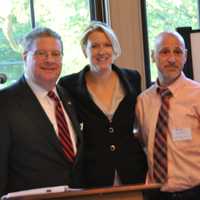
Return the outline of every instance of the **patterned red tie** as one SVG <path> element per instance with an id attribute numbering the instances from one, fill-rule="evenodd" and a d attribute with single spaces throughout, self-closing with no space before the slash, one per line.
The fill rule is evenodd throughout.
<path id="1" fill-rule="evenodd" d="M 161 105 L 160 109 L 156 126 L 155 141 L 154 147 L 153 162 L 153 177 L 156 183 L 163 183 L 166 181 L 167 175 L 167 170 L 168 172 L 167 165 L 167 134 L 169 133 L 168 124 L 168 120 L 169 116 L 168 112 L 169 108 L 169 99 L 172 95 L 172 93 L 167 89 L 162 89 L 158 88 L 158 93 L 160 94 L 161 98 Z"/>
<path id="2" fill-rule="evenodd" d="M 63 150 L 68 159 L 72 162 L 73 162 L 75 158 L 75 154 L 73 148 L 71 139 L 68 127 L 64 114 L 61 104 L 59 99 L 53 91 L 49 91 L 48 94 L 48 95 L 55 103 L 55 113 L 58 130 L 58 134 L 60 139 L 60 141 L 63 147 Z"/>

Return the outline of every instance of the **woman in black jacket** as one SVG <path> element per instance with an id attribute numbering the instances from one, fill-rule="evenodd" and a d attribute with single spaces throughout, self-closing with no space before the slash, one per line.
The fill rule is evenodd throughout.
<path id="1" fill-rule="evenodd" d="M 146 158 L 142 148 L 138 140 L 133 133 L 134 113 L 136 98 L 140 91 L 140 76 L 137 71 L 125 69 L 121 69 L 112 63 L 121 53 L 120 45 L 116 36 L 112 29 L 107 25 L 101 22 L 93 21 L 86 30 L 81 41 L 81 46 L 85 55 L 89 59 L 89 64 L 81 72 L 63 77 L 58 83 L 68 90 L 74 100 L 81 125 L 83 129 L 84 145 L 84 171 L 85 187 L 99 187 L 126 184 L 144 183 L 146 172 L 147 167 Z"/>

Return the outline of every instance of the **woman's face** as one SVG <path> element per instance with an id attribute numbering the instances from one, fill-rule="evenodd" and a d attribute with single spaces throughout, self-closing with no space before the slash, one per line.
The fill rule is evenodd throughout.
<path id="1" fill-rule="evenodd" d="M 102 71 L 110 69 L 111 65 L 113 61 L 113 49 L 112 44 L 110 40 L 107 35 L 103 32 L 99 31 L 95 31 L 91 33 L 90 33 L 88 37 L 87 45 L 85 50 L 85 54 L 88 59 L 89 59 L 89 63 L 92 71 Z"/>

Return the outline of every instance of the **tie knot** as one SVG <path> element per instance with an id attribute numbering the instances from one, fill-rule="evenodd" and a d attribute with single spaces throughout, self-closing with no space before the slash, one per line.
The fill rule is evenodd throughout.
<path id="1" fill-rule="evenodd" d="M 49 91 L 47 95 L 52 99 L 57 102 L 59 102 L 59 100 L 54 91 Z"/>
<path id="2" fill-rule="evenodd" d="M 158 87 L 157 90 L 158 94 L 162 97 L 161 98 L 169 97 L 168 98 L 172 97 L 172 92 L 167 88 L 162 88 Z"/>

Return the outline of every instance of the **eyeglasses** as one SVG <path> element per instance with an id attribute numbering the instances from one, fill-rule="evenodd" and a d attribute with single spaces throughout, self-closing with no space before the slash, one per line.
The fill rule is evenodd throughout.
<path id="1" fill-rule="evenodd" d="M 50 52 L 51 57 L 55 59 L 60 59 L 62 57 L 62 53 L 60 51 L 56 50 L 49 51 L 41 50 L 37 50 L 33 52 L 32 52 L 35 57 L 42 59 L 47 58 L 49 55 Z"/>

